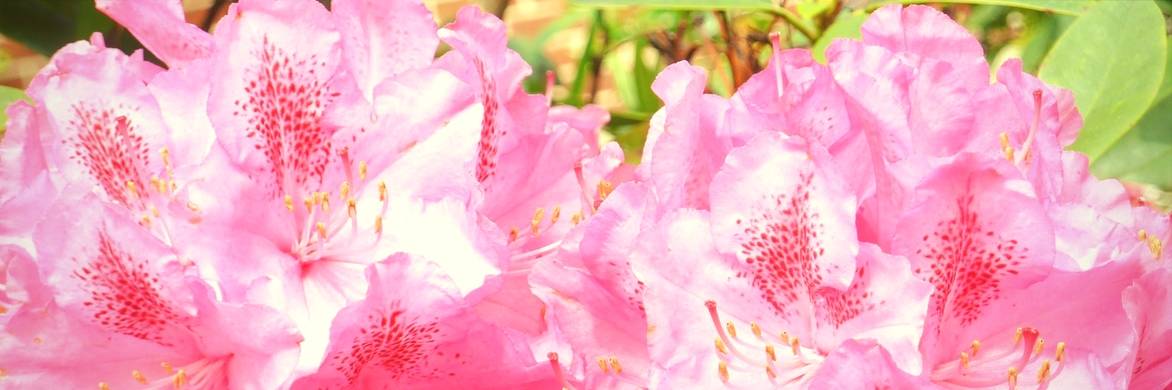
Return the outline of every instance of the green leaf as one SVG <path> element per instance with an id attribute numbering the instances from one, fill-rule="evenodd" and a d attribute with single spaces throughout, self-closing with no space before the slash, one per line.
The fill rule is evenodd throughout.
<path id="1" fill-rule="evenodd" d="M 1094 162 L 1106 153 L 1119 146 L 1119 142 L 1137 123 L 1154 99 L 1160 84 L 1166 59 L 1166 43 L 1164 20 L 1159 10 L 1151 0 L 1120 2 L 1100 2 L 1073 23 L 1054 45 L 1040 68 L 1039 77 L 1046 82 L 1072 90 L 1085 123 L 1079 138 L 1071 148 L 1086 153 L 1092 161 L 1092 167 L 1099 176 L 1106 176 Z"/>
<path id="2" fill-rule="evenodd" d="M 868 9 L 876 9 L 888 4 L 896 3 L 905 4 L 941 3 L 979 4 L 1008 6 L 1012 7 L 1064 14 L 1077 15 L 1085 12 L 1096 2 L 1093 0 L 891 0 L 887 1 L 879 1 L 872 3 L 867 6 Z M 1122 3 L 1131 3 L 1129 0 Z"/>
<path id="3" fill-rule="evenodd" d="M 776 8 L 770 0 L 574 0 L 575 4 L 598 7 L 616 7 L 637 6 L 661 9 L 692 10 L 745 9 L 767 10 Z"/>
<path id="4" fill-rule="evenodd" d="M 1166 52 L 1166 58 L 1163 81 L 1154 104 L 1149 108 L 1134 128 L 1119 140 L 1115 146 L 1096 161 L 1094 167 L 1099 175 L 1117 177 L 1131 181 L 1152 184 L 1166 191 L 1172 190 L 1172 153 L 1172 50 Z"/>
<path id="5" fill-rule="evenodd" d="M 827 28 L 811 48 L 813 57 L 820 63 L 825 63 L 825 50 L 834 39 L 839 38 L 861 38 L 861 27 L 868 15 L 859 10 L 854 12 L 845 12 L 839 15 L 837 19 Z"/>
<path id="6" fill-rule="evenodd" d="M 7 118 L 6 113 L 8 105 L 18 100 L 23 100 L 27 98 L 22 90 L 5 86 L 0 86 L 0 139 L 3 139 L 7 122 Z"/>

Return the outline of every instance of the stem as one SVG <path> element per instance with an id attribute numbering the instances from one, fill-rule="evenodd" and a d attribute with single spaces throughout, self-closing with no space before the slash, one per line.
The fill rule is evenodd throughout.
<path id="1" fill-rule="evenodd" d="M 779 16 L 787 22 L 791 26 L 798 30 L 803 35 L 812 43 L 816 41 L 820 34 L 815 28 L 807 24 L 797 15 L 788 9 L 779 7 L 770 11 Z"/>

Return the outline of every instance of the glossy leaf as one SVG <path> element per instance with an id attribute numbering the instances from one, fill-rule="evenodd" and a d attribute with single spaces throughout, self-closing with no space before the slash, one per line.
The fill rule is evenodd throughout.
<path id="1" fill-rule="evenodd" d="M 22 90 L 5 86 L 0 86 L 0 140 L 4 136 L 7 123 L 7 115 L 6 113 L 8 105 L 18 100 L 25 99 L 25 95 Z"/>
<path id="2" fill-rule="evenodd" d="M 1168 51 L 1165 66 L 1165 74 L 1155 102 L 1147 111 L 1133 129 L 1120 139 L 1116 145 L 1095 162 L 1094 169 L 1101 175 L 1119 177 L 1126 180 L 1151 184 L 1161 188 L 1165 191 L 1172 190 L 1172 78 L 1169 74 L 1172 69 L 1172 51 Z"/>
<path id="3" fill-rule="evenodd" d="M 815 43 L 812 48 L 812 56 L 819 62 L 825 62 L 825 49 L 837 38 L 861 38 L 861 26 L 868 15 L 860 11 L 855 12 L 845 12 L 839 15 L 837 19 L 827 28 Z"/>
<path id="4" fill-rule="evenodd" d="M 1108 154 L 1121 154 L 1118 158 L 1112 157 L 1109 161 L 1132 158 L 1134 143 L 1120 141 L 1127 138 L 1155 98 L 1163 75 L 1166 56 L 1166 42 L 1164 20 L 1158 8 L 1150 1 L 1130 2 L 1101 2 L 1075 21 L 1055 44 L 1040 68 L 1039 77 L 1049 83 L 1070 89 L 1074 92 L 1077 105 L 1084 119 L 1084 127 L 1072 148 L 1087 154 L 1094 164 L 1092 168 L 1101 176 L 1125 174 L 1125 170 L 1107 169 L 1096 160 Z"/>

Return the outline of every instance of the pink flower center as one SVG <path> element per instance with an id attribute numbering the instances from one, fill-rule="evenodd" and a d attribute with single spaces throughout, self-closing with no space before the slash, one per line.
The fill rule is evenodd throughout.
<path id="1" fill-rule="evenodd" d="M 718 335 L 714 343 L 718 358 L 717 373 L 725 384 L 733 384 L 736 380 L 734 373 L 745 375 L 763 375 L 776 386 L 783 386 L 801 383 L 808 375 L 813 374 L 825 358 L 824 354 L 817 349 L 803 344 L 799 337 L 784 331 L 777 333 L 771 332 L 755 323 L 748 323 L 753 337 L 738 334 L 736 325 L 732 320 L 722 324 L 716 302 L 707 300 L 706 304 L 714 327 Z"/>
<path id="2" fill-rule="evenodd" d="M 102 326 L 115 332 L 168 346 L 173 345 L 171 332 L 183 330 L 175 329 L 184 319 L 160 294 L 160 280 L 146 266 L 118 248 L 105 231 L 98 231 L 97 253 L 91 261 L 73 272 L 73 276 L 84 284 L 90 297 L 82 304 L 92 312 L 93 320 Z"/>
<path id="3" fill-rule="evenodd" d="M 939 383 L 946 383 L 960 387 L 983 388 L 1005 385 L 1012 389 L 1022 386 L 1044 388 L 1048 382 L 1061 373 L 1064 367 L 1066 343 L 1058 342 L 1051 351 L 1036 329 L 1025 327 L 1016 328 L 1012 343 L 996 343 L 991 346 L 975 339 L 968 348 L 958 354 L 958 358 L 938 365 L 931 371 L 932 381 Z"/>
<path id="4" fill-rule="evenodd" d="M 434 369 L 425 372 L 427 361 L 434 355 L 443 354 L 434 350 L 439 330 L 436 322 L 414 323 L 408 320 L 402 310 L 393 310 L 389 315 L 385 313 L 371 314 L 366 324 L 353 339 L 348 350 L 331 357 L 336 369 L 347 378 L 348 383 L 353 384 L 365 370 L 375 367 L 381 370 L 379 375 L 384 375 L 393 380 L 412 378 L 436 378 L 440 373 Z M 460 359 L 458 352 L 453 358 Z"/>

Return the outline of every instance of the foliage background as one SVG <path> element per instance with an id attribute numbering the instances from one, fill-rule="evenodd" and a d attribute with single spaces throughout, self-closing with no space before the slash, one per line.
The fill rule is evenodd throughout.
<path id="1" fill-rule="evenodd" d="M 925 3 L 942 10 L 970 30 L 980 40 L 994 71 L 1008 58 L 1022 58 L 1025 69 L 1050 83 L 1072 89 L 1085 121 L 1084 131 L 1073 147 L 1090 155 L 1096 175 L 1121 178 L 1147 200 L 1165 207 L 1172 205 L 1172 69 L 1167 42 L 1172 27 L 1172 0 L 547 0 L 424 0 L 441 24 L 451 20 L 459 7 L 474 3 L 504 18 L 510 29 L 510 43 L 535 69 L 525 86 L 532 92 L 545 91 L 547 71 L 555 74 L 554 101 L 570 105 L 598 104 L 610 110 L 613 118 L 606 132 L 626 149 L 631 162 L 638 162 L 650 116 L 662 104 L 649 88 L 657 72 L 670 63 L 686 59 L 709 70 L 709 92 L 727 96 L 767 63 L 770 54 L 769 33 L 778 32 L 783 46 L 812 48 L 816 59 L 834 38 L 859 36 L 859 27 L 868 12 L 891 2 Z M 87 38 L 94 30 L 104 32 L 108 44 L 130 51 L 142 46 L 124 30 L 94 10 L 90 0 L 0 0 L 0 105 L 21 97 L 20 91 L 53 52 L 68 42 Z M 232 0 L 183 0 L 189 22 L 210 29 Z"/>

